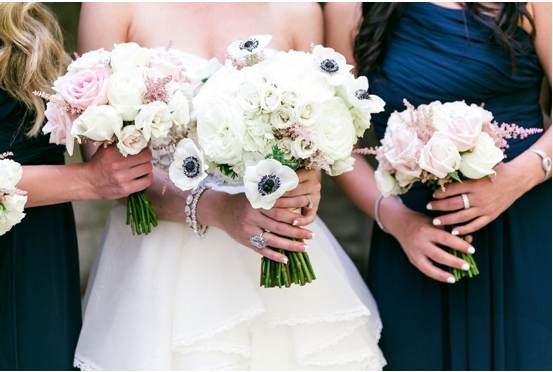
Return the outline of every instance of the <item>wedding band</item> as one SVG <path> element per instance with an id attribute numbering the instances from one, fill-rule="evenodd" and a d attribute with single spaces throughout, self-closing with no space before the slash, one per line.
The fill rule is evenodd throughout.
<path id="1" fill-rule="evenodd" d="M 470 202 L 467 194 L 463 193 L 461 196 L 463 203 L 464 209 L 468 209 L 472 206 L 470 206 Z"/>
<path id="2" fill-rule="evenodd" d="M 263 249 L 267 247 L 267 243 L 263 236 L 265 232 L 266 231 L 262 231 L 261 233 L 254 235 L 249 238 L 250 243 L 256 248 L 259 249 Z"/>
<path id="3" fill-rule="evenodd" d="M 314 208 L 313 207 L 313 203 L 310 197 L 308 196 L 307 195 L 308 203 L 307 208 L 310 209 Z"/>

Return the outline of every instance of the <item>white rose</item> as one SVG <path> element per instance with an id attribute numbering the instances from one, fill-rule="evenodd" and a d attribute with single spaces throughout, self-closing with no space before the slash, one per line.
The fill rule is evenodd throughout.
<path id="1" fill-rule="evenodd" d="M 135 126 L 142 131 L 147 140 L 154 138 L 163 138 L 167 136 L 172 126 L 171 115 L 168 105 L 160 101 L 155 101 L 142 106 L 135 118 Z"/>
<path id="2" fill-rule="evenodd" d="M 240 162 L 244 145 L 245 129 L 245 125 L 240 107 L 238 107 L 236 100 L 222 94 L 212 93 L 208 91 L 201 92 L 195 97 L 193 105 L 196 113 L 197 125 L 197 133 L 199 144 L 208 160 L 212 161 L 218 164 L 223 164 L 234 165 Z"/>
<path id="3" fill-rule="evenodd" d="M 171 118 L 173 125 L 180 127 L 186 128 L 190 121 L 190 109 L 188 100 L 186 96 L 180 91 L 176 91 L 169 101 L 168 106 L 171 114 Z"/>
<path id="4" fill-rule="evenodd" d="M 350 112 L 341 99 L 334 98 L 321 104 L 319 104 L 314 108 L 313 119 L 314 125 L 308 128 L 311 141 L 316 149 L 320 151 L 323 157 L 331 164 L 340 159 L 343 159 L 351 155 L 353 147 L 357 140 Z"/>
<path id="5" fill-rule="evenodd" d="M 254 118 L 245 120 L 246 135 L 244 139 L 244 151 L 257 152 L 261 154 L 266 155 L 271 152 L 272 145 L 275 141 L 272 128 L 264 118 L 260 116 L 255 116 Z"/>
<path id="6" fill-rule="evenodd" d="M 299 179 L 295 171 L 273 159 L 266 159 L 261 161 L 255 166 L 248 166 L 245 171 L 244 180 L 245 194 L 253 208 L 257 209 L 262 208 L 268 210 L 272 208 L 277 200 L 285 193 L 297 187 Z"/>
<path id="7" fill-rule="evenodd" d="M 22 177 L 23 170 L 20 164 L 10 159 L 0 159 L 0 189 L 10 190 L 16 187 Z"/>
<path id="8" fill-rule="evenodd" d="M 261 99 L 259 87 L 251 80 L 246 80 L 239 85 L 236 91 L 236 98 L 238 103 L 243 110 L 248 113 L 255 113 L 259 111 L 261 107 Z"/>
<path id="9" fill-rule="evenodd" d="M 269 83 L 265 83 L 260 89 L 260 105 L 262 109 L 266 112 L 274 112 L 280 107 L 281 103 L 281 92 L 275 84 Z"/>
<path id="10" fill-rule="evenodd" d="M 192 189 L 199 185 L 201 181 L 207 177 L 206 168 L 202 153 L 191 139 L 185 138 L 178 143 L 174 155 L 174 159 L 169 168 L 169 176 L 172 182 L 180 189 L 184 191 Z"/>
<path id="11" fill-rule="evenodd" d="M 393 195 L 397 195 L 401 193 L 401 189 L 398 183 L 394 177 L 389 172 L 379 169 L 377 169 L 374 173 L 376 185 L 381 194 L 385 197 L 391 196 Z"/>
<path id="12" fill-rule="evenodd" d="M 142 71 L 138 69 L 132 69 L 130 70 L 125 70 L 114 73 L 109 79 L 108 84 L 108 97 L 109 103 L 119 111 L 125 121 L 133 121 L 139 109 L 143 102 L 143 97 L 146 90 Z"/>
<path id="13" fill-rule="evenodd" d="M 67 69 L 70 72 L 74 72 L 78 70 L 92 68 L 99 65 L 108 66 L 110 59 L 110 53 L 102 48 L 97 50 L 90 51 L 85 53 L 70 64 Z"/>
<path id="14" fill-rule="evenodd" d="M 8 231 L 15 225 L 19 223 L 25 217 L 24 208 L 27 201 L 27 196 L 14 193 L 15 194 L 10 194 L 4 195 L 3 200 L 0 204 L 0 236 L 4 234 Z"/>
<path id="15" fill-rule="evenodd" d="M 123 119 L 116 109 L 108 105 L 102 105 L 100 106 L 89 106 L 74 122 L 71 131 L 71 135 L 78 138 L 83 138 L 95 141 L 111 141 L 116 134 L 120 132 L 123 126 Z"/>
<path id="16" fill-rule="evenodd" d="M 329 175 L 332 176 L 337 176 L 342 174 L 348 172 L 352 171 L 355 162 L 355 158 L 351 156 L 338 160 L 331 165 L 330 166 L 330 170 Z"/>
<path id="17" fill-rule="evenodd" d="M 459 169 L 461 158 L 456 145 L 446 136 L 442 133 L 436 132 L 430 139 L 423 148 L 420 158 L 420 166 L 424 169 L 440 179 L 447 177 L 449 173 L 453 172 Z"/>
<path id="18" fill-rule="evenodd" d="M 118 138 L 117 147 L 123 156 L 134 155 L 138 154 L 138 153 L 148 146 L 148 141 L 140 130 L 134 125 L 128 125 L 123 127 L 121 131 L 117 136 Z"/>
<path id="19" fill-rule="evenodd" d="M 141 47 L 136 43 L 130 42 L 131 43 L 115 44 L 111 54 L 111 58 L 110 63 L 111 67 L 114 72 L 122 71 L 138 67 L 144 67 L 151 61 L 151 55 L 149 50 Z"/>
<path id="20" fill-rule="evenodd" d="M 284 129 L 289 127 L 294 123 L 296 116 L 294 110 L 284 106 L 280 106 L 278 109 L 270 114 L 270 122 L 273 127 L 279 129 Z"/>
<path id="21" fill-rule="evenodd" d="M 495 174 L 494 167 L 504 159 L 504 155 L 501 149 L 496 146 L 493 139 L 486 133 L 481 133 L 476 142 L 474 149 L 463 154 L 461 156 L 460 172 L 466 177 L 472 179 L 479 179 L 489 175 Z"/>

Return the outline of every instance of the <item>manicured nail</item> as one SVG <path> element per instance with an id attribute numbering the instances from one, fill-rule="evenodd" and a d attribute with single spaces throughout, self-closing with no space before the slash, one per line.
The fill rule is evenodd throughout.
<path id="1" fill-rule="evenodd" d="M 449 277 L 447 280 L 448 283 L 453 284 L 455 283 L 455 278 L 453 277 Z"/>
<path id="2" fill-rule="evenodd" d="M 288 258 L 286 257 L 282 257 L 284 258 L 281 258 L 280 262 L 284 264 L 287 264 L 288 262 Z"/>
<path id="3" fill-rule="evenodd" d="M 433 193 L 432 196 L 434 199 L 438 196 L 437 195 L 436 193 Z"/>
<path id="4" fill-rule="evenodd" d="M 434 218 L 432 222 L 433 224 L 433 225 L 437 226 L 441 225 L 441 221 L 437 218 L 435 218 L 435 220 Z"/>
<path id="5" fill-rule="evenodd" d="M 315 233 L 311 233 L 310 238 L 311 239 L 313 239 L 315 237 Z"/>
<path id="6" fill-rule="evenodd" d="M 452 233 L 452 235 L 457 236 L 459 235 L 459 231 L 457 230 L 453 230 Z"/>
<path id="7" fill-rule="evenodd" d="M 468 249 L 468 253 L 471 254 L 471 255 L 475 253 L 475 248 L 472 246 L 471 245 Z"/>
<path id="8" fill-rule="evenodd" d="M 304 251 L 308 250 L 309 246 L 305 244 L 302 246 L 303 251 Z"/>
<path id="9" fill-rule="evenodd" d="M 470 265 L 468 263 L 464 263 L 462 266 L 462 270 L 467 271 L 471 270 L 470 269 Z"/>
<path id="10" fill-rule="evenodd" d="M 293 226 L 297 226 L 299 222 L 297 219 L 295 220 L 293 220 L 292 224 Z"/>
<path id="11" fill-rule="evenodd" d="M 432 204 L 430 203 L 429 202 L 426 206 L 426 207 L 428 210 L 432 210 Z"/>

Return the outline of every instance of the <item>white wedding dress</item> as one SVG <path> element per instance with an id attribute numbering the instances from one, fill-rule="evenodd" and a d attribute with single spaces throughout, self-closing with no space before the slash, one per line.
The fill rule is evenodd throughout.
<path id="1" fill-rule="evenodd" d="M 75 356 L 75 366 L 85 370 L 324 370 L 381 370 L 386 362 L 378 346 L 382 326 L 374 300 L 354 265 L 320 219 L 310 226 L 316 237 L 309 242 L 309 254 L 318 279 L 309 285 L 266 289 L 259 286 L 261 256 L 244 247 L 216 228 L 210 228 L 204 237 L 199 238 L 184 224 L 161 222 L 148 236 L 133 236 L 126 221 L 125 207 L 117 206 L 110 213 L 102 246 L 93 268 L 85 297 L 83 326 Z M 207 61 L 183 52 L 183 57 L 190 68 L 199 68 Z"/>

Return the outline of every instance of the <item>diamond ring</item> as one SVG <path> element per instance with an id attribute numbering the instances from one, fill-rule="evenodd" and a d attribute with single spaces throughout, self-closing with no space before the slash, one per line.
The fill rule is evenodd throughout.
<path id="1" fill-rule="evenodd" d="M 463 203 L 464 209 L 469 209 L 471 207 L 469 199 L 467 194 L 463 193 L 461 196 Z"/>
<path id="2" fill-rule="evenodd" d="M 250 243 L 256 248 L 259 249 L 263 249 L 267 247 L 267 243 L 263 236 L 265 232 L 264 231 L 260 233 L 252 236 L 249 239 Z"/>

